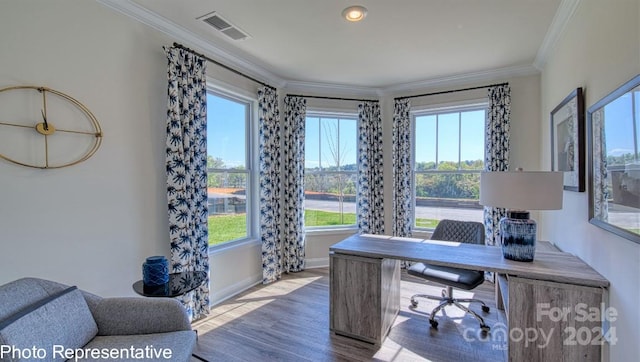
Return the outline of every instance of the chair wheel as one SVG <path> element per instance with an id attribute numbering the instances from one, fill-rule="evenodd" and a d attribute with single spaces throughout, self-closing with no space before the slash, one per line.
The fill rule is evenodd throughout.
<path id="1" fill-rule="evenodd" d="M 416 307 L 418 306 L 418 301 L 412 300 L 411 301 L 411 306 L 415 308 Z"/>
<path id="2" fill-rule="evenodd" d="M 437 329 L 438 323 L 436 320 L 429 320 L 430 323 L 432 328 L 435 329 Z"/>
<path id="3" fill-rule="evenodd" d="M 488 313 L 489 313 L 490 309 L 488 306 L 484 305 L 481 307 L 483 312 Z"/>

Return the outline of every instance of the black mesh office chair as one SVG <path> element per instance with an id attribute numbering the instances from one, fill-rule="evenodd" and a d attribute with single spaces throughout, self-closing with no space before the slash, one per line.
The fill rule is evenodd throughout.
<path id="1" fill-rule="evenodd" d="M 480 326 L 483 331 L 488 332 L 490 328 L 481 316 L 460 303 L 467 302 L 476 302 L 481 304 L 483 312 L 488 313 L 490 308 L 482 301 L 478 299 L 457 299 L 453 297 L 452 287 L 467 290 L 472 290 L 484 282 L 484 272 L 467 270 L 450 267 L 432 265 L 424 263 L 416 263 L 408 269 L 408 274 L 442 284 L 446 286 L 440 297 L 422 294 L 416 294 L 411 297 L 411 303 L 414 308 L 419 304 L 416 298 L 425 298 L 442 301 L 431 313 L 429 321 L 433 329 L 437 328 L 438 323 L 435 319 L 437 312 L 447 306 L 452 304 L 472 315 L 480 322 Z M 485 234 L 483 224 L 478 222 L 470 222 L 451 220 L 441 220 L 437 226 L 431 238 L 435 240 L 452 241 L 476 244 L 484 244 Z"/>

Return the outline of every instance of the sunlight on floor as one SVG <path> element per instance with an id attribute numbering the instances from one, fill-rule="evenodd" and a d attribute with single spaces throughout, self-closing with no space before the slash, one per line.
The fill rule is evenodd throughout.
<path id="1" fill-rule="evenodd" d="M 265 286 L 258 290 L 242 296 L 237 299 L 239 301 L 245 301 L 263 298 L 267 295 L 270 298 L 276 297 L 288 294 L 300 288 L 308 285 L 322 278 L 320 277 L 307 277 L 303 278 L 284 278 L 281 280 Z"/>
<path id="2" fill-rule="evenodd" d="M 431 361 L 412 351 L 404 347 L 389 339 L 388 338 L 384 344 L 373 357 L 374 360 L 385 361 Z"/>
<path id="3" fill-rule="evenodd" d="M 197 330 L 200 335 L 216 329 L 259 309 L 272 302 L 281 296 L 291 293 L 322 278 L 320 277 L 307 277 L 305 278 L 296 278 L 286 279 L 261 287 L 260 289 L 237 298 L 234 302 L 226 303 L 211 308 L 209 316 L 199 321 L 193 322 L 193 328 Z"/>

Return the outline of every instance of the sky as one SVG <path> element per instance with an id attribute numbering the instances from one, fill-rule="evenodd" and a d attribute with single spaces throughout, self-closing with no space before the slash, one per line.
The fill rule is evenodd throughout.
<path id="1" fill-rule="evenodd" d="M 207 93 L 207 153 L 215 158 L 222 158 L 226 167 L 231 168 L 245 165 L 246 161 L 245 133 L 246 125 L 246 113 L 248 110 L 248 104 L 243 104 Z"/>
<path id="2" fill-rule="evenodd" d="M 416 162 L 436 161 L 436 150 L 438 161 L 458 161 L 459 151 L 461 160 L 482 160 L 484 156 L 484 133 L 485 111 L 458 112 L 439 116 L 437 130 L 440 141 L 436 149 L 436 116 L 421 116 L 416 119 Z M 245 117 L 248 110 L 248 105 L 208 93 L 207 99 L 208 134 L 207 145 L 209 155 L 222 159 L 227 167 L 237 167 L 245 164 L 246 155 L 245 138 Z M 341 165 L 357 164 L 357 122 L 355 118 L 328 118 L 308 117 L 305 128 L 305 167 L 310 168 L 335 166 L 338 160 L 332 151 L 338 144 L 340 152 L 339 160 Z M 460 137 L 463 146 L 459 149 L 459 127 L 461 127 Z M 339 136 L 339 142 L 330 142 L 329 139 L 335 139 Z"/>
<path id="3" fill-rule="evenodd" d="M 633 105 L 631 93 L 627 93 L 611 103 L 605 106 L 605 132 L 607 152 L 607 156 L 618 156 L 630 153 L 634 153 L 634 144 L 638 135 L 636 130 L 636 133 L 632 132 L 634 128 L 633 121 L 640 122 L 640 108 L 639 104 L 640 98 L 640 91 L 634 91 L 636 107 L 636 117 L 633 116 Z M 636 128 L 640 128 L 640 124 L 636 124 Z M 615 118 L 615 122 L 608 121 Z"/>
<path id="4" fill-rule="evenodd" d="M 446 114 L 422 116 L 416 117 L 416 137 L 415 141 L 416 147 L 416 162 L 436 162 L 436 156 L 438 162 L 445 161 L 452 161 L 457 163 L 460 156 L 460 161 L 471 160 L 484 160 L 485 110 L 454 112 Z M 436 133 L 438 141 L 436 143 Z"/>

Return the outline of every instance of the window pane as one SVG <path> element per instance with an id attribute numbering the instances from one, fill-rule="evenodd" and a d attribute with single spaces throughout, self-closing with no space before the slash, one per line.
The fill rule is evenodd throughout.
<path id="1" fill-rule="evenodd" d="M 442 173 L 440 174 L 417 174 L 415 179 L 416 191 L 415 227 L 434 228 L 441 219 L 448 219 L 474 221 L 483 222 L 483 208 L 479 204 L 479 173 Z"/>
<path id="2" fill-rule="evenodd" d="M 415 170 L 422 170 L 435 169 L 436 165 L 436 139 L 437 135 L 436 126 L 436 115 L 431 115 L 429 116 L 421 116 L 415 118 L 416 125 L 415 126 Z"/>
<path id="3" fill-rule="evenodd" d="M 321 142 L 320 146 L 321 158 L 321 168 L 328 170 L 336 170 L 339 163 L 339 158 L 338 119 L 332 118 L 321 118 L 320 123 Z"/>
<path id="4" fill-rule="evenodd" d="M 461 112 L 461 169 L 472 170 L 483 170 L 484 156 L 485 110 L 477 110 L 479 111 Z"/>
<path id="5" fill-rule="evenodd" d="M 305 169 L 316 169 L 320 167 L 320 142 L 319 144 L 320 131 L 319 118 L 315 117 L 306 117 L 305 128 Z"/>
<path id="6" fill-rule="evenodd" d="M 340 169 L 348 171 L 357 171 L 357 142 L 358 138 L 357 133 L 357 119 L 339 119 L 340 157 Z"/>
<path id="7" fill-rule="evenodd" d="M 252 175 L 249 170 L 251 163 L 250 145 L 248 144 L 250 128 L 251 106 L 248 102 L 218 93 L 208 92 L 207 97 L 207 160 L 208 216 L 209 245 L 214 246 L 240 239 L 245 239 L 251 236 L 251 202 L 247 202 L 247 191 L 251 184 Z"/>
<path id="8" fill-rule="evenodd" d="M 208 211 L 209 245 L 214 245 L 230 241 L 247 237 L 247 208 L 246 195 L 247 173 L 209 172 L 208 177 Z"/>
<path id="9" fill-rule="evenodd" d="M 248 108 L 247 104 L 234 101 L 209 93 L 207 97 L 207 142 L 208 164 L 208 168 L 242 168 L 246 169 L 246 133 Z"/>
<path id="10" fill-rule="evenodd" d="M 310 227 L 335 226 L 342 225 L 354 225 L 356 222 L 356 208 L 355 204 L 356 182 L 357 174 L 320 173 L 318 174 L 305 174 L 305 226 Z"/>
<path id="11" fill-rule="evenodd" d="M 486 108 L 480 106 L 474 109 L 460 107 L 461 111 L 451 108 L 437 114 L 435 109 L 415 116 L 415 176 L 414 180 L 415 198 L 414 220 L 416 228 L 435 228 L 441 219 L 467 220 L 483 222 L 483 209 L 479 204 L 479 175 L 483 169 L 484 153 L 485 116 Z"/>
<path id="12" fill-rule="evenodd" d="M 311 116 L 306 118 L 305 143 L 305 223 L 306 227 L 322 227 L 354 225 L 356 221 L 355 205 L 357 172 L 357 120 L 353 118 L 341 118 L 333 117 Z"/>
<path id="13" fill-rule="evenodd" d="M 459 112 L 455 113 L 441 114 L 438 117 L 438 169 L 441 170 L 458 170 L 459 152 Z"/>

